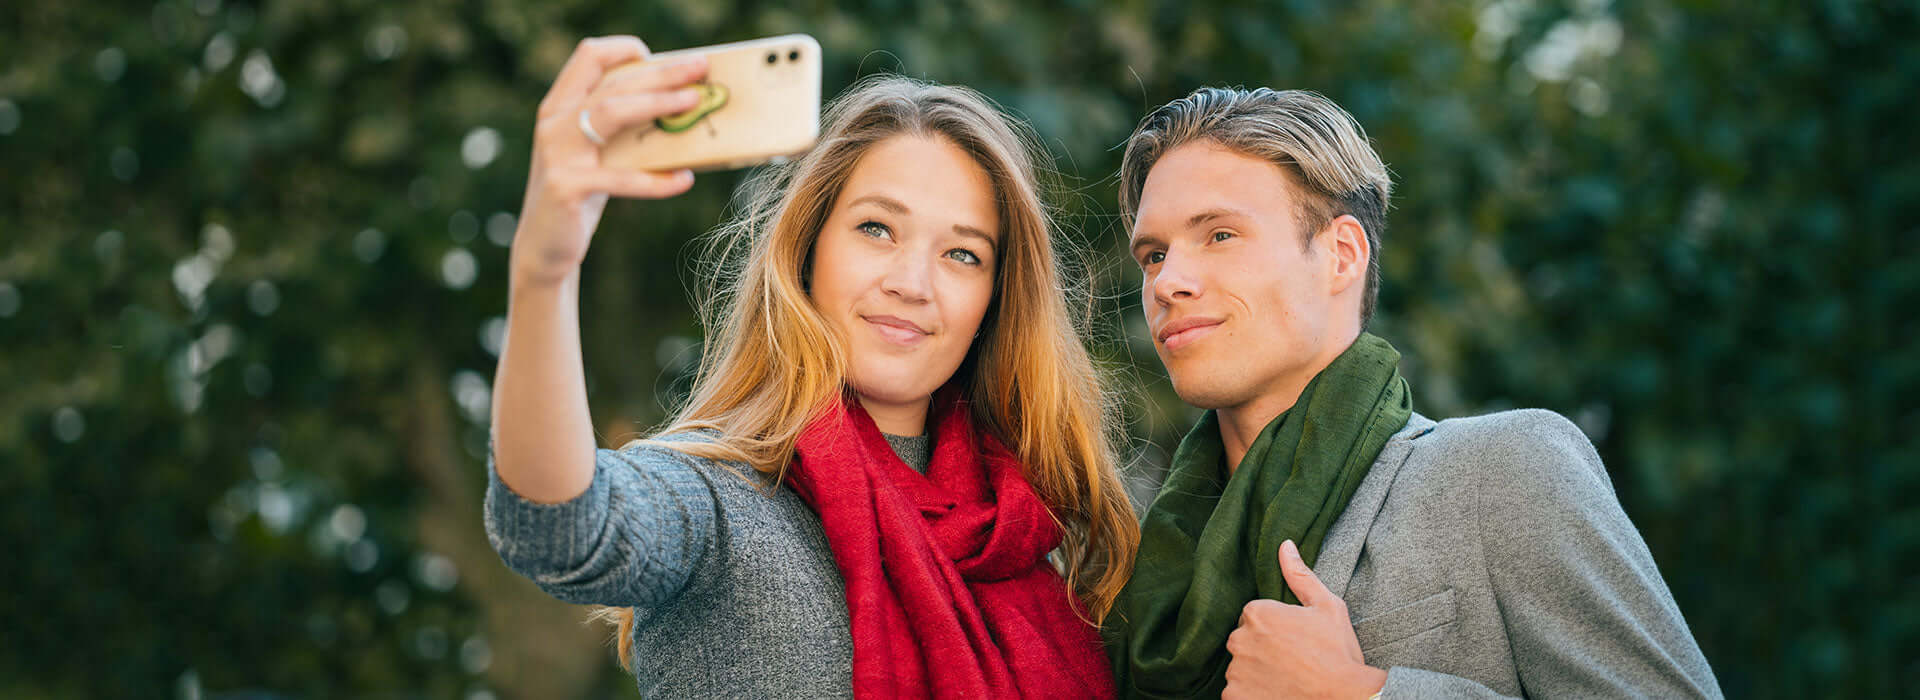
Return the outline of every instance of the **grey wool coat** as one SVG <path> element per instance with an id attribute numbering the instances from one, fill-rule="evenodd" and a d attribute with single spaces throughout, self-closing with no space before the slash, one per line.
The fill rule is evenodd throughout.
<path id="1" fill-rule="evenodd" d="M 1552 411 L 1526 410 L 1435 422 L 1416 413 L 1390 441 L 1327 536 L 1313 569 L 1326 586 L 1345 601 L 1366 662 L 1389 671 L 1382 698 L 1607 697 L 1721 697 L 1720 689 L 1641 536 L 1624 513 L 1594 447 L 1574 424 Z"/>

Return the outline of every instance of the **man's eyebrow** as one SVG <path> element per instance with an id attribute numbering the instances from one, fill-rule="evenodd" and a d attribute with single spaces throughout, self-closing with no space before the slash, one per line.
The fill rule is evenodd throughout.
<path id="1" fill-rule="evenodd" d="M 1251 217 L 1248 213 L 1239 209 L 1227 207 L 1213 207 L 1197 213 L 1188 218 L 1183 228 L 1192 229 L 1218 219 L 1231 218 L 1245 219 Z M 1129 245 L 1129 249 L 1136 252 L 1143 247 L 1154 245 L 1164 245 L 1165 241 L 1162 236 L 1154 233 L 1137 233 Z"/>
<path id="2" fill-rule="evenodd" d="M 1129 250 L 1133 252 L 1136 256 L 1141 249 L 1147 247 L 1165 245 L 1163 240 L 1158 234 L 1150 233 L 1137 233 L 1129 245 Z"/>
<path id="3" fill-rule="evenodd" d="M 906 205 L 898 200 L 879 194 L 869 194 L 855 199 L 848 204 L 849 207 L 863 204 L 873 204 L 898 215 L 906 215 L 910 211 Z"/>
<path id="4" fill-rule="evenodd" d="M 1249 218 L 1247 213 L 1237 209 L 1222 207 L 1216 207 L 1205 210 L 1194 215 L 1187 220 L 1186 227 L 1191 228 L 1197 227 L 1212 220 L 1222 218 Z"/>

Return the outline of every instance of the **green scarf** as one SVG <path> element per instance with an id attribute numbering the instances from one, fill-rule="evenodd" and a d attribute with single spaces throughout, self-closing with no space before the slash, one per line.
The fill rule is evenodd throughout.
<path id="1" fill-rule="evenodd" d="M 1224 673 L 1231 657 L 1224 648 L 1245 604 L 1259 597 L 1297 604 L 1297 597 L 1286 587 L 1277 559 L 1281 542 L 1293 539 L 1307 564 L 1315 563 L 1324 539 L 1391 436 L 1404 426 L 1412 413 L 1409 388 L 1397 369 L 1400 354 L 1383 339 L 1365 333 L 1305 387 L 1295 404 L 1261 431 L 1229 479 L 1226 475 L 1217 416 L 1210 410 L 1179 444 L 1164 484 L 1144 520 L 1135 573 L 1105 620 L 1104 631 L 1121 698 L 1218 698 L 1225 685 Z"/>

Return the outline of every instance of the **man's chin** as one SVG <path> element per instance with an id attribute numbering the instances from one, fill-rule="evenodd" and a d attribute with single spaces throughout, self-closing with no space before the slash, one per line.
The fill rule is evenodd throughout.
<path id="1" fill-rule="evenodd" d="M 1234 406 L 1239 404 L 1245 388 L 1231 382 L 1224 377 L 1216 376 L 1186 376 L 1186 380 L 1182 382 L 1182 374 L 1170 372 L 1175 393 L 1187 404 L 1202 409 L 1216 409 Z"/>

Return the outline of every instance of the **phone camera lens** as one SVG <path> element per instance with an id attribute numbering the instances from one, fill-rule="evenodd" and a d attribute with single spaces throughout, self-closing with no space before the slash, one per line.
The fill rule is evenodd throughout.
<path id="1" fill-rule="evenodd" d="M 776 63 L 778 59 L 777 54 L 770 52 L 766 57 L 766 62 L 771 65 Z"/>
<path id="2" fill-rule="evenodd" d="M 788 55 L 789 61 L 797 62 L 800 56 L 800 52 L 796 49 L 790 51 Z"/>

